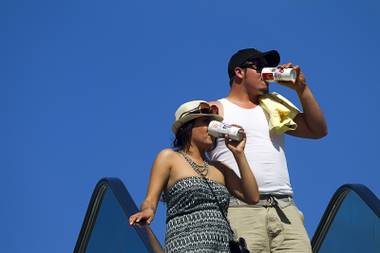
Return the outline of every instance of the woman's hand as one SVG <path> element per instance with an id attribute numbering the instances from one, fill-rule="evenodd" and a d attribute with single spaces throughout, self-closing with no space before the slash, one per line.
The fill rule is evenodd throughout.
<path id="1" fill-rule="evenodd" d="M 154 210 L 151 208 L 147 208 L 142 210 L 141 211 L 134 214 L 129 217 L 129 221 L 130 225 L 135 225 L 133 224 L 141 222 L 145 222 L 149 225 L 152 221 L 154 217 Z"/>
<path id="2" fill-rule="evenodd" d="M 246 142 L 246 135 L 244 131 L 244 129 L 241 134 L 242 134 L 242 138 L 240 141 L 236 141 L 229 138 L 228 139 L 228 135 L 225 135 L 225 144 L 230 151 L 235 155 L 243 154 Z M 237 125 L 233 125 L 240 128 L 242 128 L 241 127 Z"/>

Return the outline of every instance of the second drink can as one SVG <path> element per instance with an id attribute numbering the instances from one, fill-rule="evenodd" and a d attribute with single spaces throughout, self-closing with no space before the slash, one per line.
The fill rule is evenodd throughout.
<path id="1" fill-rule="evenodd" d="M 240 141 L 243 137 L 243 129 L 235 126 L 229 125 L 219 121 L 214 120 L 209 123 L 208 128 L 208 133 L 212 136 L 216 137 L 217 138 L 222 138 L 226 135 L 231 139 L 236 141 Z"/>

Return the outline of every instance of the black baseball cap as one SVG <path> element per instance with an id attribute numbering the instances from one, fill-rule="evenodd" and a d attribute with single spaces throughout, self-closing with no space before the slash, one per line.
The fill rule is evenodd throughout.
<path id="1" fill-rule="evenodd" d="M 241 66 L 248 61 L 257 60 L 262 61 L 260 62 L 265 62 L 265 66 L 270 67 L 275 67 L 279 64 L 280 60 L 280 56 L 278 52 L 275 50 L 271 50 L 266 52 L 262 52 L 254 48 L 245 48 L 247 49 L 242 49 L 236 52 L 230 59 L 228 65 L 228 74 L 230 79 L 235 75 L 234 71 L 236 67 L 240 67 Z"/>

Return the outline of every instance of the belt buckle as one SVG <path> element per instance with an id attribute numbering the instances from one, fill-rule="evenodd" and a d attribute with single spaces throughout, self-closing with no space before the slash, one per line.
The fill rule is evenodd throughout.
<path id="1" fill-rule="evenodd" d="M 265 203 L 262 205 L 265 207 L 273 207 L 278 204 L 277 203 L 277 202 L 274 196 L 273 195 L 269 195 L 267 196 L 269 197 L 265 196 Z"/>

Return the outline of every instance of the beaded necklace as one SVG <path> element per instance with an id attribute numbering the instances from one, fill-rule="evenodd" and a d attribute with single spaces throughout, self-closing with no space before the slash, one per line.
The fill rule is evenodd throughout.
<path id="1" fill-rule="evenodd" d="M 208 173 L 208 167 L 209 165 L 206 160 L 204 160 L 203 165 L 199 165 L 195 162 L 192 159 L 188 154 L 183 151 L 180 151 L 180 152 L 185 159 L 195 171 L 199 174 L 204 177 L 206 177 Z"/>

